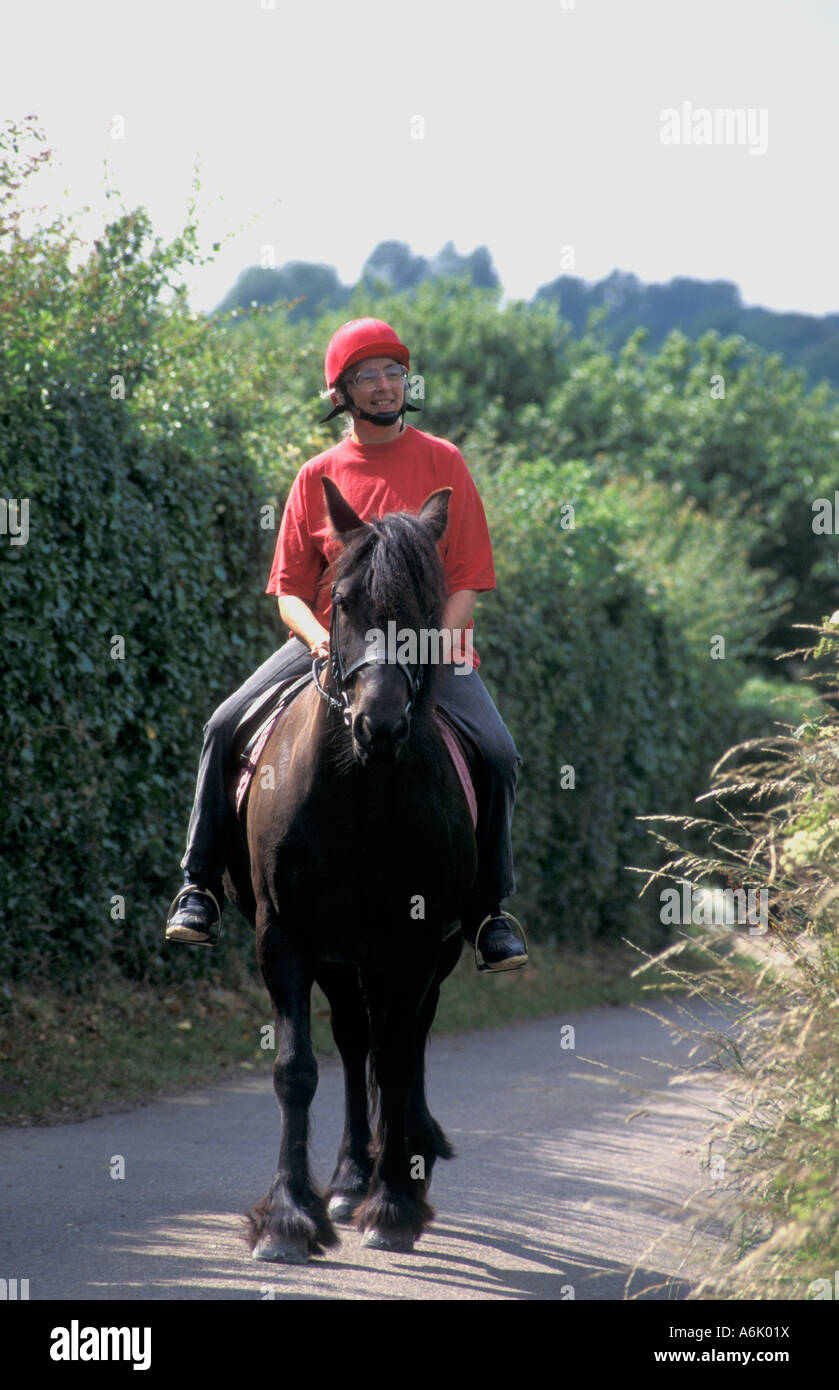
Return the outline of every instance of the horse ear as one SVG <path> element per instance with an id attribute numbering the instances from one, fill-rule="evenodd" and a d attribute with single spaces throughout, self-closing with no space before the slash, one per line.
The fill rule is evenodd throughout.
<path id="1" fill-rule="evenodd" d="M 448 511 L 450 498 L 453 490 L 450 486 L 432 492 L 422 505 L 417 515 L 430 529 L 435 542 L 439 540 L 445 532 L 448 522 Z"/>
<path id="2" fill-rule="evenodd" d="M 327 511 L 333 528 L 333 535 L 338 539 L 347 534 L 366 525 L 343 496 L 336 484 L 328 477 L 321 478 L 326 500 Z"/>

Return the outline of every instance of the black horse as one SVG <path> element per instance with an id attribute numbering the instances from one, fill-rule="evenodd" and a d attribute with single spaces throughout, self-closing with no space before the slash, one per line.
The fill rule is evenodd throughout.
<path id="1" fill-rule="evenodd" d="M 443 982 L 461 952 L 460 919 L 477 871 L 476 843 L 467 801 L 434 717 L 435 663 L 397 660 L 371 639 L 371 632 L 398 633 L 402 653 L 414 635 L 417 655 L 423 653 L 422 630 L 439 631 L 446 589 L 436 543 L 447 526 L 450 489 L 433 492 L 416 515 L 397 512 L 365 524 L 329 479 L 323 482 L 334 537 L 343 543 L 334 574 L 329 662 L 313 665 L 313 680 L 292 702 L 267 742 L 259 765 L 275 768 L 273 779 L 255 775 L 246 814 L 246 839 L 227 878 L 228 894 L 255 922 L 257 956 L 274 1008 L 278 1047 L 273 1082 L 284 1120 L 278 1169 L 267 1196 L 248 1212 L 250 1245 L 258 1259 L 301 1262 L 339 1240 L 331 1221 L 354 1221 L 368 1246 L 409 1251 L 434 1217 L 426 1197 L 434 1161 L 454 1156 L 450 1144 L 427 1108 L 424 1086 L 425 1045 Z M 315 980 L 330 1002 L 333 1032 L 345 1069 L 346 1124 L 335 1170 L 325 1197 L 312 1182 L 308 1154 L 309 1109 L 316 1089 L 317 1067 L 310 1040 L 310 995 Z M 371 1133 L 368 1097 L 373 1100 L 376 1132 Z"/>

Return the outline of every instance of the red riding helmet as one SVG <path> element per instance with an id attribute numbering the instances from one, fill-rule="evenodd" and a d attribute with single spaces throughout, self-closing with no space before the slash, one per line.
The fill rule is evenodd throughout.
<path id="1" fill-rule="evenodd" d="M 356 362 L 373 357 L 390 357 L 404 366 L 407 370 L 410 366 L 409 350 L 400 340 L 394 330 L 385 322 L 372 318 L 362 318 L 350 321 L 338 329 L 330 340 L 325 357 L 325 375 L 327 388 L 332 390 L 345 370 Z"/>

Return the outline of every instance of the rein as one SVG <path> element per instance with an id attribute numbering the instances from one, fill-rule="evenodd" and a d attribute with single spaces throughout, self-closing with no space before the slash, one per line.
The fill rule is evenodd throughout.
<path id="1" fill-rule="evenodd" d="M 331 592 L 332 604 L 331 608 L 329 641 L 330 649 L 329 661 L 331 681 L 340 699 L 324 688 L 320 678 L 327 664 L 327 658 L 314 658 L 312 665 L 312 677 L 319 694 L 330 708 L 340 713 L 346 726 L 350 728 L 352 717 L 350 702 L 346 687 L 352 677 L 364 666 L 374 664 L 395 664 L 406 678 L 409 689 L 409 695 L 404 714 L 409 717 L 424 679 L 424 668 L 419 664 L 414 672 L 407 663 L 397 660 L 384 662 L 377 654 L 364 654 L 348 667 L 344 665 L 337 639 L 335 588 L 333 584 Z M 434 614 L 427 619 L 430 625 Z"/>

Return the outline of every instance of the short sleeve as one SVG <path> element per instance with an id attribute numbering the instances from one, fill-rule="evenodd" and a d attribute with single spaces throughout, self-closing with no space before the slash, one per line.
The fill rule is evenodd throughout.
<path id="1" fill-rule="evenodd" d="M 449 524 L 443 540 L 442 557 L 450 593 L 466 589 L 472 589 L 480 592 L 494 589 L 496 584 L 490 534 L 483 505 L 475 483 L 462 455 L 454 446 L 450 446 L 449 483 L 453 489 L 449 512 Z"/>
<path id="2" fill-rule="evenodd" d="M 309 603 L 313 603 L 324 566 L 324 558 L 315 543 L 309 515 L 308 478 L 304 467 L 297 476 L 292 486 L 283 514 L 271 572 L 266 590 L 270 594 L 280 594 L 298 597 Z"/>

